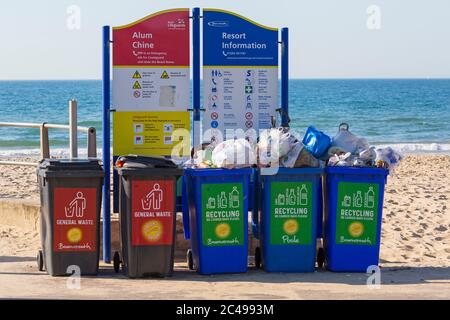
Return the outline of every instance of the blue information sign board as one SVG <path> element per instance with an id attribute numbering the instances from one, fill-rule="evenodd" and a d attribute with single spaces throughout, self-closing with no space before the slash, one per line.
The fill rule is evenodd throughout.
<path id="1" fill-rule="evenodd" d="M 203 142 L 218 142 L 228 139 L 241 136 L 250 140 L 255 139 L 259 134 L 259 130 L 270 128 L 271 120 L 275 115 L 278 104 L 278 68 L 279 60 L 278 29 L 264 26 L 237 14 L 217 9 L 205 9 L 203 13 L 203 33 L 204 105 L 206 110 L 203 122 Z"/>

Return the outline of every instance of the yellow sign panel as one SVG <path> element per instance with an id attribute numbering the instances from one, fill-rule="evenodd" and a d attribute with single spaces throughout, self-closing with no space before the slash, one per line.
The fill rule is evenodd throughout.
<path id="1" fill-rule="evenodd" d="M 150 156 L 171 156 L 174 149 L 182 151 L 177 151 L 177 155 L 183 156 L 189 156 L 190 152 L 189 147 L 184 148 L 180 148 L 180 143 L 183 143 L 182 139 L 177 138 L 174 142 L 174 136 L 177 137 L 181 135 L 179 129 L 185 129 L 185 132 L 190 132 L 190 112 L 113 112 L 113 150 L 114 156 L 119 156 L 131 154 Z M 191 141 L 186 141 L 188 146 Z"/>

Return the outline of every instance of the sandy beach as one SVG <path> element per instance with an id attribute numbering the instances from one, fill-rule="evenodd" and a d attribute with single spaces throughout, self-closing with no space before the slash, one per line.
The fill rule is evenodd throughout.
<path id="1" fill-rule="evenodd" d="M 391 271 L 402 270 L 411 272 L 411 277 L 428 278 L 427 270 L 432 273 L 440 270 L 439 280 L 445 280 L 440 289 L 446 298 L 450 298 L 450 221 L 450 156 L 413 155 L 407 157 L 389 178 L 385 195 L 380 264 L 383 270 Z M 0 262 L 17 261 L 35 269 L 33 258 L 40 245 L 39 235 L 35 232 L 24 231 L 16 227 L 0 225 Z M 29 201 L 37 202 L 39 198 L 35 172 L 35 168 L 25 167 L 4 166 L 0 172 L 0 183 L 1 187 L 0 200 L 9 199 L 25 199 Z M 186 271 L 184 263 L 176 265 L 178 269 Z M 424 292 L 419 298 L 428 298 Z M 325 281 L 321 286 L 328 288 Z M 245 292 L 245 286 L 241 286 L 242 291 Z M 418 275 L 414 270 L 420 270 Z M 184 284 L 189 279 L 183 279 Z M 334 284 L 329 284 L 331 290 Z M 325 277 L 333 277 L 332 274 Z M 342 275 L 336 275 L 337 279 Z"/>
<path id="2" fill-rule="evenodd" d="M 381 257 L 382 266 L 450 266 L 450 183 L 450 156 L 434 156 L 416 155 L 407 157 L 389 178 L 386 188 L 383 217 Z M 3 166 L 0 172 L 0 199 L 24 199 L 39 202 L 39 193 L 36 181 L 36 169 L 29 167 Z M 14 241 L 5 240 L 20 234 L 20 230 L 16 230 L 8 237 L 9 231 L 15 229 L 8 226 L 0 226 L 0 254 L 15 255 L 22 252 L 17 251 L 24 246 Z M 26 243 L 33 255 L 39 243 L 37 234 L 35 238 L 27 238 Z M 36 159 L 20 159 L 24 161 L 31 161 Z M 7 241 L 8 245 L 3 245 Z"/>

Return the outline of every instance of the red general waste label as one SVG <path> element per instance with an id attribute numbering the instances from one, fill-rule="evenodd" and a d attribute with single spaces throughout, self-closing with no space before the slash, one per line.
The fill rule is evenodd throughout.
<path id="1" fill-rule="evenodd" d="M 190 22 L 188 9 L 174 9 L 160 12 L 149 16 L 128 25 L 113 28 L 113 67 L 121 66 L 125 67 L 130 66 L 190 66 L 190 37 L 189 26 Z"/>
<path id="2" fill-rule="evenodd" d="M 97 247 L 96 227 L 98 222 L 96 213 L 97 207 L 97 192 L 96 188 L 56 188 L 54 191 L 54 229 L 53 246 L 55 252 L 95 252 Z"/>
<path id="3" fill-rule="evenodd" d="M 136 180 L 132 182 L 132 246 L 146 246 L 169 245 L 173 244 L 173 237 L 174 193 L 174 182 L 170 180 L 152 181 Z"/>

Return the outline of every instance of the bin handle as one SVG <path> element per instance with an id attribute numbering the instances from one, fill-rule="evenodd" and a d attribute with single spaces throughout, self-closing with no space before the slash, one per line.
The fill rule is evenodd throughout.
<path id="1" fill-rule="evenodd" d="M 339 132 L 342 131 L 349 131 L 349 124 L 347 123 L 341 123 L 339 126 Z"/>
<path id="2" fill-rule="evenodd" d="M 182 178 L 182 208 L 183 224 L 184 236 L 186 240 L 190 240 L 190 225 L 189 208 L 188 201 L 187 188 L 186 179 L 184 175 Z"/>

